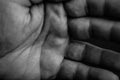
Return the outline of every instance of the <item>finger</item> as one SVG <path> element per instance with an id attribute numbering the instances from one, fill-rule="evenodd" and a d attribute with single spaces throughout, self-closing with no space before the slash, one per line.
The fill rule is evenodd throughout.
<path id="1" fill-rule="evenodd" d="M 117 42 L 120 42 L 120 22 L 116 22 L 102 19 L 88 18 L 81 18 L 77 19 L 72 19 L 68 21 L 69 31 L 72 36 L 77 39 L 82 40 L 86 40 L 92 38 L 106 40 Z"/>
<path id="2" fill-rule="evenodd" d="M 120 15 L 120 8 L 119 10 L 120 4 L 120 0 L 72 0 L 70 1 L 66 3 L 65 2 L 65 7 L 67 12 L 69 16 L 74 17 L 79 17 L 87 15 L 90 16 L 100 16 L 107 17 L 105 16 L 117 19 L 119 19 L 120 17 L 119 13 Z"/>
<path id="3" fill-rule="evenodd" d="M 68 16 L 73 17 L 77 17 L 75 18 L 87 15 L 87 8 L 86 4 L 87 6 L 86 1 L 88 0 L 72 0 L 70 1 L 66 3 L 65 3 L 64 7 L 65 5 L 65 9 L 66 11 Z"/>
<path id="4" fill-rule="evenodd" d="M 74 42 L 70 44 L 66 53 L 65 57 L 68 59 L 74 60 L 77 61 L 86 63 L 90 64 L 94 66 L 100 66 L 106 68 L 115 72 L 119 72 L 120 70 L 120 54 L 116 52 L 109 50 L 100 48 L 91 44 L 84 42 Z"/>
<path id="5" fill-rule="evenodd" d="M 83 64 L 81 63 L 76 62 L 67 60 L 64 60 L 59 71 L 58 75 L 57 76 L 57 80 L 92 80 L 90 79 L 95 80 L 119 80 L 119 79 L 116 75 L 109 71 L 103 69 L 91 67 Z"/>
<path id="6" fill-rule="evenodd" d="M 120 15 L 120 8 L 119 10 L 120 4 L 120 0 L 87 0 L 87 5 L 88 3 L 87 7 L 88 5 L 88 11 L 89 15 L 94 16 L 99 16 L 110 17 L 115 19 L 119 19 L 120 17 L 119 13 Z"/>

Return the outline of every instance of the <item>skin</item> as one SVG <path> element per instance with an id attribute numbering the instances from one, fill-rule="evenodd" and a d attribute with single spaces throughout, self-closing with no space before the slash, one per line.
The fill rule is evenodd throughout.
<path id="1" fill-rule="evenodd" d="M 97 0 L 99 1 L 93 0 L 44 0 L 46 1 L 38 0 L 0 0 L 0 58 L 0 80 L 50 80 L 54 79 L 59 80 L 119 80 L 120 72 L 120 56 L 119 51 L 107 46 L 113 44 L 119 48 L 120 37 L 119 32 L 120 32 L 119 23 L 119 15 L 120 11 L 119 7 L 120 5 L 119 0 Z M 103 43 L 100 45 L 96 45 L 96 43 Z M 109 42 L 109 44 L 106 43 Z"/>

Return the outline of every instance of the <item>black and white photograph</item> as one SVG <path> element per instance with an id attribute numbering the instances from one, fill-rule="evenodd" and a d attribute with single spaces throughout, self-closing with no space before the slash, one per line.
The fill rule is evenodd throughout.
<path id="1" fill-rule="evenodd" d="M 120 80 L 120 0 L 0 0 L 0 80 Z"/>

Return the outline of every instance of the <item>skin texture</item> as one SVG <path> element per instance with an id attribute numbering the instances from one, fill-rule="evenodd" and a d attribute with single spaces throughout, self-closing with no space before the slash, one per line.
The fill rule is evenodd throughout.
<path id="1" fill-rule="evenodd" d="M 119 17 L 120 11 L 119 7 L 120 5 L 119 0 L 43 0 L 45 1 L 39 0 L 0 0 L 0 80 L 119 80 L 120 74 L 120 59 L 119 48 L 120 38 Z"/>

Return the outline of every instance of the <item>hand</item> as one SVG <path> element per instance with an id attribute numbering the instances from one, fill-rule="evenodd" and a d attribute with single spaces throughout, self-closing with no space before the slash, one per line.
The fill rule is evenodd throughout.
<path id="1" fill-rule="evenodd" d="M 68 2 L 64 0 L 63 3 L 65 3 L 63 8 L 62 0 L 59 3 L 59 0 L 53 0 L 55 1 L 49 0 L 44 2 L 42 1 L 12 0 L 1 0 L 0 2 L 1 24 L 0 29 L 1 27 L 0 38 L 1 48 L 0 52 L 1 56 L 0 63 L 0 77 L 6 80 L 12 79 L 13 80 L 18 80 L 16 79 L 25 80 L 54 79 L 54 78 L 59 79 L 77 79 L 77 80 L 81 79 L 85 80 L 86 79 L 88 80 L 92 78 L 97 80 L 118 80 L 119 73 L 112 73 L 117 71 L 111 71 L 113 70 L 117 70 L 119 69 L 119 65 L 118 63 L 114 66 L 112 66 L 110 62 L 109 64 L 107 60 L 108 59 L 114 62 L 119 62 L 115 60 L 119 58 L 119 54 L 117 52 L 111 51 L 94 46 L 86 42 L 82 42 L 81 40 L 86 40 L 90 37 L 88 31 L 87 34 L 83 31 L 87 31 L 89 27 L 89 25 L 83 22 L 90 21 L 88 20 L 83 18 L 79 18 L 79 17 L 84 16 L 80 14 L 76 15 L 72 16 L 67 10 L 71 11 L 69 7 L 69 0 Z M 70 19 L 65 16 L 68 15 L 71 17 L 78 17 L 79 19 Z M 81 24 L 85 25 L 85 29 L 81 26 L 79 26 L 77 22 Z M 102 59 L 101 63 L 105 65 L 102 69 L 101 64 L 99 62 Z M 101 30 L 98 25 L 98 30 L 103 31 L 106 29 Z M 99 58 L 102 53 L 103 57 L 101 59 Z M 96 65 L 100 67 L 96 69 Z M 84 35 L 79 35 L 79 33 L 81 33 Z M 106 56 L 111 56 L 108 58 L 106 58 Z M 71 4 L 70 7 L 75 5 Z M 95 33 L 96 29 L 94 30 L 92 29 Z M 89 67 L 87 63 L 91 65 Z M 100 33 L 99 35 L 97 35 L 99 38 Z M 73 13 L 75 9 L 73 9 Z M 95 52 L 97 53 L 99 54 L 95 54 Z M 116 58 L 114 58 L 114 54 Z M 117 69 L 116 65 L 118 65 Z M 112 70 L 109 68 L 113 68 Z M 83 6 L 85 5 L 80 5 Z M 81 56 L 84 55 L 86 56 Z"/>
<path id="2" fill-rule="evenodd" d="M 69 59 L 71 59 L 80 62 L 85 63 L 89 69 L 88 74 L 87 72 L 86 74 L 91 77 L 89 79 L 92 77 L 93 80 L 110 80 L 108 79 L 115 80 L 120 80 L 115 76 L 116 74 L 119 78 L 120 76 L 120 53 L 120 30 L 119 26 L 120 12 L 119 6 L 120 6 L 119 0 L 71 0 L 71 1 L 65 4 L 65 9 L 67 13 L 69 18 L 68 23 L 68 29 L 71 35 L 70 36 L 72 40 L 73 44 L 71 46 L 68 51 L 67 58 L 69 55 Z M 82 64 L 81 64 L 77 71 L 78 73 L 78 75 L 84 74 L 85 76 L 85 72 L 86 72 L 88 71 L 84 68 L 83 70 Z M 104 71 L 105 69 L 110 71 L 115 74 L 114 76 L 109 72 Z M 95 68 L 96 66 L 97 68 L 97 69 Z M 101 71 L 100 69 L 101 67 Z"/>

